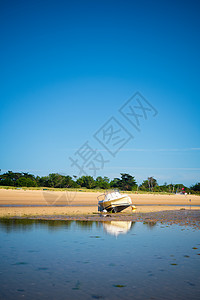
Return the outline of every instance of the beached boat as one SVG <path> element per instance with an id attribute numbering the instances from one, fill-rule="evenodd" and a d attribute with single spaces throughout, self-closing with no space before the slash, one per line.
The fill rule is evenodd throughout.
<path id="1" fill-rule="evenodd" d="M 132 206 L 132 202 L 130 196 L 129 196 L 126 194 L 122 194 L 118 191 L 111 191 L 113 192 L 108 192 L 100 195 L 100 196 L 96 197 L 98 198 L 98 211 L 103 212 L 111 212 L 116 213 L 121 211 L 125 209 L 130 206 Z"/>

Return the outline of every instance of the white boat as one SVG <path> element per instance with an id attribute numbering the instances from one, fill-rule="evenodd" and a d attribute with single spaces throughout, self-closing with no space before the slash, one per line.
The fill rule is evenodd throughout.
<path id="1" fill-rule="evenodd" d="M 132 206 L 132 202 L 130 196 L 129 196 L 126 194 L 122 194 L 118 191 L 111 191 L 113 192 L 108 192 L 100 195 L 100 196 L 96 197 L 98 198 L 98 211 L 103 212 L 115 212 L 113 213 L 119 212 L 125 209 L 130 206 Z"/>

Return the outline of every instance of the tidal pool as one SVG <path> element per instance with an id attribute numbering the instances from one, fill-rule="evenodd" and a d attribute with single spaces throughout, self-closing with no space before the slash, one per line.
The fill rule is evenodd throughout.
<path id="1" fill-rule="evenodd" d="M 104 299 L 194 299 L 200 299 L 200 233 L 198 229 L 176 225 L 165 225 L 158 223 L 122 222 L 60 221 L 52 221 L 0 219 L 0 299 Z"/>

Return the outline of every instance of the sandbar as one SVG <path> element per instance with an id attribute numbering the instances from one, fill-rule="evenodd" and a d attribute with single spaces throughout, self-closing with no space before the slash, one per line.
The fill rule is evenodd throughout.
<path id="1" fill-rule="evenodd" d="M 98 215 L 98 202 L 97 197 L 102 193 L 98 192 L 64 191 L 34 190 L 11 189 L 0 189 L 0 217 L 12 217 L 45 216 L 77 216 Z M 186 195 L 164 194 L 149 194 L 129 193 L 133 203 L 136 207 L 136 210 L 132 210 L 130 207 L 123 211 L 123 213 L 119 216 L 133 215 L 137 213 L 149 213 L 165 211 L 184 210 L 200 210 L 200 195 Z"/>

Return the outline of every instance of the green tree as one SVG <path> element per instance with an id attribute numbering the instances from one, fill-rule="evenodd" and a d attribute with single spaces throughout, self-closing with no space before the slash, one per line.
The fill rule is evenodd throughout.
<path id="1" fill-rule="evenodd" d="M 20 177 L 20 178 L 16 180 L 16 186 L 21 187 L 34 187 L 36 186 L 36 182 L 30 179 L 31 178 Z"/>
<path id="2" fill-rule="evenodd" d="M 179 193 L 183 191 L 183 190 L 188 193 L 189 192 L 191 191 L 187 188 L 187 187 L 182 184 L 175 184 L 174 187 L 176 193 Z"/>
<path id="3" fill-rule="evenodd" d="M 5 186 L 14 186 L 14 181 L 13 180 L 9 178 L 4 178 L 1 174 L 0 179 L 0 185 Z"/>
<path id="4" fill-rule="evenodd" d="M 15 173 L 11 171 L 8 171 L 8 172 L 1 175 L 0 176 L 0 184 L 6 186 L 4 185 L 12 186 L 37 186 L 37 183 L 34 175 L 26 173 L 21 173 L 17 172 Z M 23 180 L 19 180 L 22 178 L 23 178 Z M 23 182 L 23 185 L 22 184 Z"/>
<path id="5" fill-rule="evenodd" d="M 91 176 L 83 176 L 79 178 L 78 178 L 76 182 L 76 183 L 82 187 L 87 187 L 85 188 L 91 189 L 96 187 L 96 183 L 93 177 Z"/>
<path id="6" fill-rule="evenodd" d="M 40 186 L 48 187 L 61 188 L 79 187 L 79 185 L 75 182 L 73 181 L 72 177 L 68 175 L 66 176 L 56 173 L 52 173 L 47 176 L 42 177 L 36 180 L 38 181 Z"/>
<path id="7" fill-rule="evenodd" d="M 134 177 L 129 174 L 125 173 L 120 173 L 121 175 L 121 179 L 119 183 L 120 185 L 120 189 L 125 190 L 131 191 L 137 188 L 137 184 Z"/>
<path id="8" fill-rule="evenodd" d="M 129 174 L 125 173 L 120 173 L 121 177 L 121 179 L 117 178 L 113 178 L 115 179 L 112 181 L 111 180 L 110 186 L 114 188 L 117 188 L 123 190 L 129 190 L 129 191 L 133 190 L 137 188 L 137 184 L 134 177 Z"/>
<path id="9" fill-rule="evenodd" d="M 143 181 L 139 188 L 141 189 L 139 190 L 148 191 L 153 191 L 155 188 L 156 187 L 158 186 L 157 181 L 157 180 L 152 177 L 148 177 L 148 179 Z"/>
<path id="10" fill-rule="evenodd" d="M 148 177 L 148 180 L 149 190 L 153 191 L 154 187 L 156 187 L 158 185 L 156 179 L 155 179 L 152 177 Z"/>
<path id="11" fill-rule="evenodd" d="M 75 187 L 79 187 L 79 185 L 75 182 L 74 181 L 71 176 L 67 175 L 68 176 L 64 176 L 62 182 L 62 187 L 69 188 Z"/>
<path id="12" fill-rule="evenodd" d="M 110 187 L 113 188 L 120 188 L 120 179 L 118 178 L 114 178 L 110 183 Z"/>
<path id="13" fill-rule="evenodd" d="M 190 188 L 191 190 L 196 192 L 200 192 L 200 181 L 199 183 L 195 183 L 197 184 L 191 186 Z"/>
<path id="14" fill-rule="evenodd" d="M 140 186 L 139 187 L 140 190 L 144 191 L 148 191 L 149 189 L 149 185 L 148 180 L 144 180 Z"/>
<path id="15" fill-rule="evenodd" d="M 61 187 L 62 180 L 62 176 L 60 174 L 56 173 L 52 173 L 48 175 L 49 179 L 49 185 L 52 187 Z"/>
<path id="16" fill-rule="evenodd" d="M 39 182 L 39 186 L 42 187 L 51 187 L 49 180 L 49 176 L 42 176 L 41 178 L 40 176 Z"/>
<path id="17" fill-rule="evenodd" d="M 99 175 L 96 179 L 96 187 L 98 187 L 102 189 L 108 189 L 110 188 L 109 179 L 108 177 L 103 177 L 103 178 L 100 176 Z"/>

